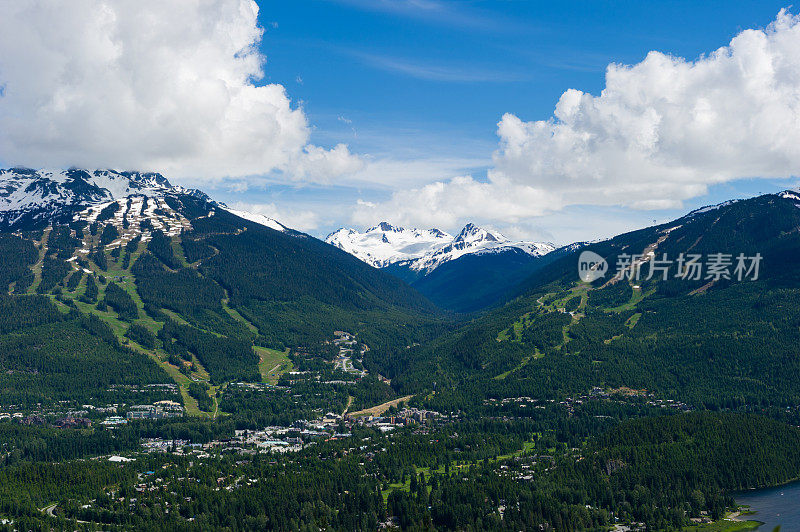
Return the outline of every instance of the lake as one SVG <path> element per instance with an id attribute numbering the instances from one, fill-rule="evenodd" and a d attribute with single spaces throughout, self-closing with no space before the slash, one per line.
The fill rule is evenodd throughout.
<path id="1" fill-rule="evenodd" d="M 775 526 L 781 525 L 782 532 L 800 530 L 800 481 L 780 487 L 741 493 L 735 497 L 737 503 L 741 505 L 748 505 L 755 515 L 744 517 L 766 523 L 757 529 L 764 532 L 771 532 Z"/>

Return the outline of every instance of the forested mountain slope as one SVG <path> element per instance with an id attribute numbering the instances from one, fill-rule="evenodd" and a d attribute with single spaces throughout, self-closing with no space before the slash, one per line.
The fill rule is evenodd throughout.
<path id="1" fill-rule="evenodd" d="M 562 255 L 564 250 L 555 250 L 542 255 L 528 253 L 516 247 L 509 247 L 489 253 L 468 254 L 442 264 L 428 274 L 410 282 L 413 287 L 441 308 L 464 313 L 481 311 L 503 302 L 513 295 L 519 284 L 534 273 Z M 402 272 L 393 264 L 385 269 L 402 278 Z"/>
<path id="2" fill-rule="evenodd" d="M 274 224 L 243 219 L 199 192 L 173 187 L 161 175 L 75 170 L 58 173 L 10 170 L 1 172 L 6 208 L 0 216 L 8 229 L 0 235 L 0 282 L 3 301 L 0 305 L 0 342 L 4 347 L 0 367 L 0 404 L 21 406 L 62 400 L 110 402 L 120 389 L 162 383 L 180 386 L 181 396 L 166 392 L 157 398 L 181 399 L 195 411 L 213 408 L 204 391 L 188 393 L 192 382 L 210 385 L 209 395 L 228 382 L 265 380 L 264 356 L 282 357 L 279 372 L 292 368 L 282 351 L 287 347 L 302 352 L 327 352 L 335 329 L 354 333 L 376 353 L 392 346 L 406 346 L 430 336 L 444 325 L 434 305 L 398 279 L 312 237 Z"/>
<path id="3" fill-rule="evenodd" d="M 800 197 L 789 192 L 740 201 L 698 211 L 671 223 L 640 230 L 585 247 L 608 261 L 610 273 L 590 284 L 578 280 L 578 250 L 538 270 L 506 305 L 425 346 L 400 352 L 387 361 L 372 360 L 402 393 L 439 384 L 435 400 L 451 405 L 475 405 L 485 398 L 528 396 L 555 399 L 586 392 L 594 388 L 639 390 L 708 407 L 800 404 L 800 262 Z M 685 260 L 697 253 L 704 268 L 699 278 L 678 278 L 681 252 Z M 758 279 L 753 280 L 752 272 L 737 281 L 737 255 L 748 257 L 761 256 Z M 613 280 L 618 261 L 630 262 L 630 255 L 644 255 L 632 273 Z M 711 275 L 708 264 L 720 252 L 729 263 L 727 277 Z M 653 260 L 670 262 L 664 281 L 664 263 Z"/>

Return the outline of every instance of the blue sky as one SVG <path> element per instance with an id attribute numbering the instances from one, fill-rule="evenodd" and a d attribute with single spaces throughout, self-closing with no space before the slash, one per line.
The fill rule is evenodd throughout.
<path id="1" fill-rule="evenodd" d="M 504 112 L 513 112 L 526 120 L 549 118 L 560 95 L 570 87 L 596 94 L 603 88 L 605 67 L 611 62 L 638 63 L 652 49 L 692 59 L 726 44 L 742 29 L 767 26 L 785 3 L 764 1 L 686 2 L 549 2 L 518 0 L 492 1 L 302 0 L 290 2 L 261 2 L 259 18 L 266 30 L 261 49 L 267 57 L 267 80 L 285 85 L 293 98 L 302 102 L 320 143 L 348 142 L 355 151 L 372 153 L 381 150 L 406 150 L 410 153 L 472 155 L 479 146 L 490 152 L 497 146 L 496 125 Z M 393 137 L 401 144 L 396 149 L 385 144 Z M 339 121 L 340 117 L 353 121 L 349 124 Z"/>
<path id="2" fill-rule="evenodd" d="M 784 4 L 770 1 L 680 2 L 605 2 L 471 1 L 314 0 L 286 2 L 260 2 L 259 21 L 266 30 L 261 47 L 267 58 L 267 81 L 283 84 L 294 101 L 303 107 L 313 128 L 312 141 L 325 147 L 344 141 L 355 153 L 419 163 L 424 174 L 430 161 L 430 175 L 420 175 L 420 182 L 450 177 L 454 173 L 469 173 L 481 180 L 497 146 L 497 123 L 505 112 L 512 112 L 524 120 L 547 120 L 564 90 L 574 88 L 597 95 L 605 87 L 604 72 L 609 63 L 637 64 L 651 49 L 693 60 L 726 44 L 742 29 L 769 25 Z M 562 242 L 578 238 L 581 233 L 590 239 L 673 217 L 699 205 L 781 189 L 792 181 L 745 180 L 713 187 L 709 194 L 685 202 L 685 208 L 643 211 L 613 206 L 573 208 L 527 222 L 525 233 Z M 214 192 L 229 202 L 273 203 L 282 209 L 318 212 L 314 233 L 322 235 L 347 221 L 347 212 L 357 198 L 379 202 L 392 194 L 392 182 L 373 186 L 274 186 L 250 188 L 243 194 L 220 188 Z M 586 216 L 599 218 L 592 228 L 585 227 Z M 432 164 L 449 158 L 451 164 Z"/>

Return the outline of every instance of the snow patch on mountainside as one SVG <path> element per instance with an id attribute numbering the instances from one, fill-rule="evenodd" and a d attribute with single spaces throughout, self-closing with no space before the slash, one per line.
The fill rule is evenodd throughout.
<path id="1" fill-rule="evenodd" d="M 163 198 L 140 196 L 130 196 L 126 201 L 116 200 L 91 206 L 75 215 L 75 221 L 84 221 L 90 224 L 99 220 L 100 215 L 107 208 L 117 204 L 117 210 L 108 218 L 100 223 L 113 225 L 118 231 L 118 238 L 105 246 L 111 248 L 126 244 L 133 239 L 138 237 L 145 242 L 151 240 L 153 230 L 158 230 L 169 236 L 178 236 L 183 231 L 191 230 L 191 222 L 181 214 L 173 209 L 169 205 Z M 79 250 L 77 257 L 85 258 L 89 251 L 89 245 L 85 242 L 83 249 Z"/>
<path id="2" fill-rule="evenodd" d="M 800 188 L 795 189 L 790 189 L 777 194 L 781 197 L 785 199 L 790 199 L 800 203 Z"/>
<path id="3" fill-rule="evenodd" d="M 710 205 L 699 208 L 688 213 L 685 217 L 691 217 L 700 214 L 720 209 L 720 208 L 728 206 L 739 201 L 735 199 L 736 200 L 730 200 L 714 205 Z"/>
<path id="4" fill-rule="evenodd" d="M 382 268 L 397 263 L 402 263 L 414 271 L 429 273 L 442 264 L 468 254 L 500 253 L 515 249 L 533 256 L 541 256 L 556 248 L 551 244 L 535 242 L 513 242 L 498 232 L 468 224 L 454 237 L 437 229 L 420 230 L 396 227 L 386 222 L 382 223 L 362 233 L 351 229 L 343 228 L 329 235 L 325 241 L 376 267 Z"/>
<path id="5" fill-rule="evenodd" d="M 241 218 L 275 230 L 283 232 L 287 230 L 287 227 L 273 219 L 263 215 L 224 207 L 229 212 Z"/>

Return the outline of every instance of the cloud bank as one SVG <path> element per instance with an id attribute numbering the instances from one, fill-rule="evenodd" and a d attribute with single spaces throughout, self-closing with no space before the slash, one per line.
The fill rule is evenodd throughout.
<path id="1" fill-rule="evenodd" d="M 800 175 L 800 18 L 782 10 L 766 29 L 741 31 L 728 45 L 693 61 L 652 51 L 636 65 L 608 65 L 605 88 L 598 97 L 571 88 L 562 94 L 549 120 L 527 122 L 508 112 L 498 124 L 499 146 L 486 182 L 462 177 L 395 194 L 391 201 L 374 207 L 359 206 L 355 221 L 366 220 L 382 210 L 396 213 L 397 220 L 423 225 L 442 223 L 467 217 L 492 219 L 512 223 L 574 205 L 619 205 L 639 209 L 679 208 L 684 200 L 705 194 L 709 186 L 743 178 L 785 178 Z"/>
<path id="2" fill-rule="evenodd" d="M 73 0 L 69 2 L 0 0 L 0 143 L 0 158 L 8 163 L 32 166 L 82 166 L 157 170 L 178 178 L 203 179 L 277 173 L 290 180 L 324 182 L 359 169 L 362 163 L 343 144 L 328 150 L 309 144 L 310 129 L 304 112 L 293 105 L 281 84 L 261 84 L 265 59 L 257 50 L 263 31 L 258 25 L 258 6 L 251 0 L 199 0 L 118 2 L 105 0 Z"/>

